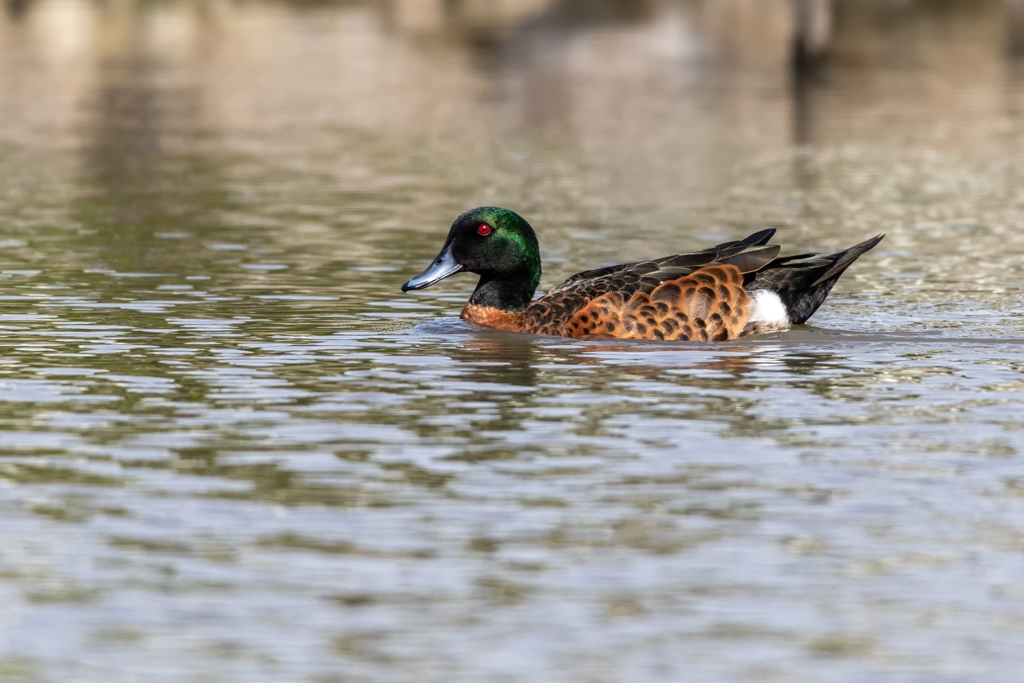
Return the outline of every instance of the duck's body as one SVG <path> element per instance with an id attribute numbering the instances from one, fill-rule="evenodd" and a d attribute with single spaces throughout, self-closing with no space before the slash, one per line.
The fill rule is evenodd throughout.
<path id="1" fill-rule="evenodd" d="M 403 291 L 426 287 L 462 269 L 481 274 L 480 283 L 460 317 L 486 327 L 517 332 L 574 337 L 595 336 L 659 340 L 724 341 L 802 324 L 816 311 L 847 267 L 883 239 L 879 236 L 827 257 L 810 254 L 778 258 L 780 246 L 764 246 L 775 233 L 774 228 L 757 232 L 740 241 L 729 242 L 698 252 L 591 270 L 574 275 L 538 299 L 531 299 L 540 278 L 539 250 L 532 228 L 513 211 L 485 206 L 462 215 L 454 222 L 444 249 L 427 270 L 403 285 Z"/>

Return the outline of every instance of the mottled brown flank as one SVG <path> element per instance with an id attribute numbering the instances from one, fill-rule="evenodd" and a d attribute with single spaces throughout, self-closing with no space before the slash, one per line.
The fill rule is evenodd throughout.
<path id="1" fill-rule="evenodd" d="M 743 286 L 743 276 L 736 267 L 729 265 L 714 265 L 653 287 L 649 293 L 640 290 L 629 293 L 629 287 L 601 294 L 588 301 L 583 299 L 584 294 L 543 297 L 517 312 L 468 304 L 460 317 L 470 322 L 501 330 L 572 337 L 601 336 L 631 339 L 708 341 L 721 341 L 742 337 L 750 309 L 750 298 Z"/>
<path id="2" fill-rule="evenodd" d="M 569 337 L 582 337 L 590 335 L 614 336 L 619 338 L 661 340 L 720 341 L 741 337 L 750 311 L 750 298 L 743 286 L 743 276 L 735 266 L 717 265 L 698 270 L 691 275 L 667 282 L 653 289 L 650 293 L 636 292 L 627 300 L 617 293 L 605 294 L 593 300 L 570 319 L 561 333 Z"/>

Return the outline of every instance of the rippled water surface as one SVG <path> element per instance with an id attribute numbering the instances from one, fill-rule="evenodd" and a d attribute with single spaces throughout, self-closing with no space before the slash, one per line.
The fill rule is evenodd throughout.
<path id="1" fill-rule="evenodd" d="M 7 1 L 0 33 L 0 681 L 1016 681 L 1024 664 L 1024 230 L 1024 66 L 1008 55 L 1002 3 L 867 3 L 838 17 L 835 56 L 829 71 L 799 82 L 786 75 L 787 2 L 507 3 Z M 397 287 L 435 255 L 454 215 L 480 203 L 515 207 L 539 229 L 547 288 L 582 268 L 705 247 L 772 224 L 787 252 L 840 248 L 883 231 L 888 237 L 849 271 L 811 325 L 785 333 L 720 345 L 572 341 L 477 331 L 456 318 L 475 282 L 466 275 L 409 296 Z"/>

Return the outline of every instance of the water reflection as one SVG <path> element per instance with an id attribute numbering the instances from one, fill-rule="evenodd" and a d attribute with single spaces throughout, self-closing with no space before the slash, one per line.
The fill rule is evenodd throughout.
<path id="1" fill-rule="evenodd" d="M 90 118 L 93 130 L 86 132 L 81 171 L 85 191 L 76 206 L 80 223 L 89 234 L 85 241 L 86 247 L 97 246 L 102 250 L 91 264 L 94 268 L 151 275 L 180 272 L 196 255 L 180 246 L 190 245 L 196 232 L 209 234 L 205 225 L 212 217 L 201 213 L 205 208 L 222 207 L 224 202 L 214 165 L 178 152 L 170 125 L 179 130 L 197 126 L 198 93 L 191 89 L 169 90 L 154 81 L 152 70 L 134 65 L 147 62 L 145 55 L 126 56 L 129 67 L 111 65 L 102 69 Z"/>
<path id="2" fill-rule="evenodd" d="M 0 170 L 0 504 L 5 522 L 0 558 L 0 679 L 214 678 L 224 680 L 758 679 L 900 677 L 1011 680 L 1019 662 L 1015 548 L 1020 545 L 1019 418 L 1024 397 L 1018 115 L 1021 87 L 1005 51 L 1006 16 L 998 3 L 838 3 L 827 66 L 807 81 L 790 76 L 791 2 L 105 2 L 38 0 L 0 18 Z M 486 202 L 509 205 L 530 216 L 544 245 L 544 288 L 586 267 L 707 246 L 771 223 L 788 252 L 836 247 L 885 230 L 888 246 L 847 275 L 808 329 L 718 346 L 548 339 L 473 330 L 456 319 L 473 278 L 408 297 L 396 290 L 405 273 L 433 254 L 453 215 Z"/>

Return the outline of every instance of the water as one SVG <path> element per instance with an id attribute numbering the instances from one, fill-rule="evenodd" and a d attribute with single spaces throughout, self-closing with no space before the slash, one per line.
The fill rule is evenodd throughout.
<path id="1" fill-rule="evenodd" d="M 0 32 L 0 681 L 1017 681 L 1024 633 L 1024 431 L 1024 230 L 1024 70 L 1008 57 L 1000 3 L 871 4 L 840 17 L 834 65 L 822 78 L 794 84 L 785 74 L 787 3 L 504 3 L 504 14 L 485 5 L 438 3 L 8 2 Z M 586 267 L 698 248 L 773 224 L 786 251 L 841 248 L 883 231 L 888 237 L 850 270 L 809 327 L 724 345 L 570 341 L 472 330 L 456 319 L 473 279 L 459 276 L 427 291 L 402 296 L 398 286 L 434 256 L 454 215 L 480 203 L 519 209 L 540 231 L 547 287 Z"/>

